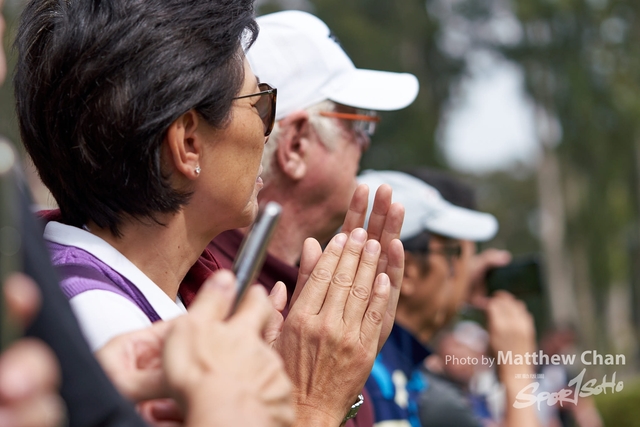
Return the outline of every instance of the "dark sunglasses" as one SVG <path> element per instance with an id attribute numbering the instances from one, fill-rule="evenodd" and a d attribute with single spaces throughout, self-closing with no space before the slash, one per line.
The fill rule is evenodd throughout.
<path id="1" fill-rule="evenodd" d="M 264 137 L 269 136 L 274 127 L 276 112 L 277 89 L 266 83 L 259 83 L 258 86 L 261 92 L 241 96 L 233 98 L 234 100 L 258 96 L 261 97 L 255 105 L 264 127 Z"/>
<path id="2" fill-rule="evenodd" d="M 428 253 L 441 254 L 448 258 L 460 258 L 462 253 L 462 248 L 460 244 L 451 244 L 447 245 L 444 245 L 438 248 L 429 248 L 427 252 Z"/>
<path id="3" fill-rule="evenodd" d="M 429 248 L 426 254 L 438 254 L 442 255 L 446 258 L 449 268 L 449 272 L 450 276 L 453 276 L 455 272 L 453 261 L 460 258 L 462 254 L 462 248 L 460 244 L 446 244 L 442 246 L 437 248 Z"/>

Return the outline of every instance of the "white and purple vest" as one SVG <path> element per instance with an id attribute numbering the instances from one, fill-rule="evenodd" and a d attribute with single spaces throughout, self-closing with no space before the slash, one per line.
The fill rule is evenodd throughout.
<path id="1" fill-rule="evenodd" d="M 130 301 L 143 311 L 152 323 L 161 319 L 149 302 L 138 288 L 128 280 L 96 257 L 82 249 L 72 246 L 67 246 L 52 242 L 46 242 L 54 263 L 60 277 L 60 287 L 68 299 L 90 290 L 103 290 L 115 293 Z"/>

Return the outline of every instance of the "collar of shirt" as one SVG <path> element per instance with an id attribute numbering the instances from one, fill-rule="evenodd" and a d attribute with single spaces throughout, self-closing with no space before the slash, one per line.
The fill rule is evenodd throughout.
<path id="1" fill-rule="evenodd" d="M 44 235 L 45 240 L 67 246 L 74 246 L 87 252 L 106 264 L 115 271 L 127 279 L 137 287 L 163 320 L 167 320 L 185 313 L 186 309 L 178 297 L 174 302 L 156 284 L 128 259 L 107 242 L 99 237 L 79 228 L 53 221 L 46 224 Z"/>

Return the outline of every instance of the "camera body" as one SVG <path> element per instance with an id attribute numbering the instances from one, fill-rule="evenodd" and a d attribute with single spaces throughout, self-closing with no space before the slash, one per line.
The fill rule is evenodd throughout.
<path id="1" fill-rule="evenodd" d="M 505 266 L 491 269 L 486 273 L 486 280 L 487 292 L 490 295 L 499 290 L 508 291 L 516 297 L 522 299 L 541 296 L 543 292 L 541 261 L 539 255 L 524 255 L 515 257 L 511 263 Z"/>

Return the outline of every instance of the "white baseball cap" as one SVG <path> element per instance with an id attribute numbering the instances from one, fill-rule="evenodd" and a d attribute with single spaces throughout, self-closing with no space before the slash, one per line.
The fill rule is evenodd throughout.
<path id="1" fill-rule="evenodd" d="M 266 82 L 278 89 L 276 120 L 280 120 L 294 111 L 309 107 L 327 99 L 342 104 L 361 109 L 384 111 L 396 110 L 409 106 L 417 96 L 419 85 L 417 78 L 413 74 L 357 69 L 343 50 L 325 23 L 309 13 L 291 10 L 266 15 L 256 18 L 260 28 L 258 37 L 247 53 L 247 58 L 254 72 L 262 82 Z"/>
<path id="2" fill-rule="evenodd" d="M 485 241 L 494 237 L 498 229 L 498 222 L 493 215 L 459 207 L 446 201 L 437 190 L 420 179 L 404 173 L 395 171 L 380 171 L 366 170 L 358 178 L 358 182 L 369 185 L 369 205 L 367 219 L 370 215 L 376 190 L 383 184 L 391 185 L 393 192 L 392 201 L 402 203 L 405 208 L 405 217 L 401 232 L 400 239 L 405 240 L 416 236 L 425 231 L 451 238 L 474 241 Z"/>

